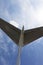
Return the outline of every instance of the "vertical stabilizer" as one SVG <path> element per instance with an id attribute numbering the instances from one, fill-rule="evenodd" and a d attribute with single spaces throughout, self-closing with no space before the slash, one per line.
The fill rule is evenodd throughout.
<path id="1" fill-rule="evenodd" d="M 19 46 L 23 46 L 24 38 L 24 25 L 22 28 L 20 37 L 19 42 Z"/>
<path id="2" fill-rule="evenodd" d="M 16 65 L 21 65 L 21 52 L 24 40 L 24 25 L 23 28 L 22 28 L 20 37 L 19 42 L 19 47 L 18 52 L 17 63 Z"/>

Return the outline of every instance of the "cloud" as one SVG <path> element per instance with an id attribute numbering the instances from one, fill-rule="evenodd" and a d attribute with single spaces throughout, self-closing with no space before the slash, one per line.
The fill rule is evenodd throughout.
<path id="1" fill-rule="evenodd" d="M 7 61 L 3 58 L 3 56 L 0 57 L 2 64 L 3 65 L 9 65 Z"/>
<path id="2" fill-rule="evenodd" d="M 42 27 L 43 25 L 43 7 L 39 7 L 36 11 L 36 19 Z"/>
<path id="3" fill-rule="evenodd" d="M 26 30 L 28 28 L 40 27 L 38 26 L 43 26 L 43 22 L 42 24 L 43 18 L 43 0 L 34 0 L 36 1 L 32 0 L 18 0 L 14 1 L 16 0 L 13 0 L 9 1 L 9 5 L 8 2 L 8 1 L 6 1 L 8 5 L 8 6 L 6 4 L 6 8 L 5 5 L 5 3 L 3 3 L 3 6 L 0 11 L 2 12 L 0 13 L 2 18 L 3 16 L 6 20 L 11 21 L 13 20 L 17 22 L 21 25 L 21 28 L 24 24 Z M 3 14 L 3 12 L 4 12 L 4 13 Z"/>
<path id="4" fill-rule="evenodd" d="M 12 54 L 8 51 L 12 51 L 10 52 L 15 53 L 17 47 L 15 43 L 14 45 L 14 42 L 4 33 L 1 29 L 0 32 L 0 55 L 3 50 L 5 52 L 2 54 L 7 53 L 8 55 Z M 9 50 L 9 48 L 10 48 L 10 49 Z"/>
<path id="5" fill-rule="evenodd" d="M 43 25 L 43 21 L 42 23 L 43 19 L 43 9 L 42 6 L 43 8 L 42 1 L 40 0 L 41 1 L 37 0 L 36 3 L 34 1 L 32 2 L 36 4 L 35 7 L 36 5 L 35 9 L 33 5 L 32 5 L 30 0 L 23 0 L 25 1 L 22 0 L 20 4 L 21 8 L 21 15 L 20 13 L 21 17 L 20 17 L 22 21 L 20 22 L 23 26 L 24 23 L 25 28 L 32 28 L 42 26 Z M 39 4 L 37 5 L 38 2 Z M 40 3 L 40 2 L 41 2 L 42 3 Z M 41 24 L 42 24 L 42 25 L 41 25 Z"/>
<path id="6" fill-rule="evenodd" d="M 11 22 L 10 20 L 10 24 L 12 24 L 14 26 L 19 27 L 19 24 L 16 22 L 12 20 Z"/>

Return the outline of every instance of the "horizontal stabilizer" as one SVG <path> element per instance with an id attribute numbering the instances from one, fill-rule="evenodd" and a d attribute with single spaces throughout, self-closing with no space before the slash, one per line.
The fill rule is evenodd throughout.
<path id="1" fill-rule="evenodd" d="M 18 44 L 21 31 L 21 30 L 13 26 L 7 22 L 1 19 L 0 20 L 0 28 L 11 38 L 14 42 Z"/>
<path id="2" fill-rule="evenodd" d="M 26 30 L 24 33 L 24 44 L 25 46 L 28 42 L 28 44 L 33 41 L 34 41 L 39 38 L 43 36 L 43 27 L 37 27 L 39 28 L 29 29 L 31 30 Z"/>
<path id="3" fill-rule="evenodd" d="M 13 40 L 18 46 L 20 37 L 21 33 L 21 30 L 10 24 L 2 19 L 0 19 L 0 28 Z M 43 27 L 40 27 L 36 28 L 28 30 L 24 30 L 24 40 L 23 45 L 25 45 L 33 41 L 34 41 L 39 38 L 43 36 Z"/>

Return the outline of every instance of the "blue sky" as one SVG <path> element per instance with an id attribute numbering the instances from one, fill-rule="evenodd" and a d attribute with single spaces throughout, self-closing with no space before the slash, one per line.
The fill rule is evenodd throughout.
<path id="1" fill-rule="evenodd" d="M 2 18 L 13 25 L 18 26 L 16 27 L 22 28 L 23 24 L 24 25 L 26 30 L 27 29 L 38 27 L 43 26 L 43 0 L 0 0 L 0 18 Z M 43 37 L 41 37 L 41 38 L 35 41 L 30 44 L 27 45 L 22 48 L 21 55 L 21 65 L 43 65 Z M 0 65 L 16 65 L 17 56 L 18 52 L 18 46 L 4 33 L 0 28 Z"/>

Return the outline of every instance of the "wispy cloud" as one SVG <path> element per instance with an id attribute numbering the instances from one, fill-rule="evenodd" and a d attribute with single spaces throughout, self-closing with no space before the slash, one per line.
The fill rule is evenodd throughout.
<path id="1" fill-rule="evenodd" d="M 2 63 L 2 65 L 9 65 L 6 61 L 4 57 L 1 56 L 0 58 Z"/>
<path id="2" fill-rule="evenodd" d="M 3 3 L 0 7 L 1 8 L 0 13 L 0 17 L 4 18 L 9 21 L 13 20 L 18 22 L 21 26 L 21 28 L 23 24 L 25 27 L 25 29 L 30 28 L 38 27 L 39 26 L 43 26 L 43 0 L 34 0 L 36 1 L 32 0 L 18 0 L 14 1 L 16 0 L 11 0 L 11 2 L 10 0 L 8 4 L 8 1 L 6 1 L 8 5 L 7 5 L 5 4 L 5 1 L 1 3 Z M 7 6 L 5 8 L 5 5 Z M 3 14 L 3 12 L 4 12 L 4 13 Z"/>
<path id="3" fill-rule="evenodd" d="M 22 21 L 21 21 L 22 26 L 24 24 L 26 27 L 25 28 L 27 27 L 27 28 L 38 27 L 38 26 L 42 26 L 43 25 L 43 22 L 42 21 L 43 21 L 43 18 L 42 17 L 43 17 L 43 5 L 42 4 L 43 2 L 41 0 L 39 1 L 39 0 L 37 0 L 35 3 L 34 0 L 32 0 L 33 4 L 31 2 L 30 0 L 25 0 L 23 1 L 23 0 L 21 1 L 20 6 L 21 6 L 21 17 L 20 17 Z M 35 4 L 33 5 L 33 4 Z M 35 7 L 34 6 L 35 6 Z M 40 11 L 41 10 L 41 11 Z"/>
<path id="4" fill-rule="evenodd" d="M 1 55 L 1 51 L 5 51 L 3 52 L 8 54 L 8 55 L 12 54 L 8 51 L 12 51 L 10 52 L 15 53 L 17 49 L 16 50 L 17 47 L 15 43 L 14 45 L 14 42 L 4 33 L 1 29 L 0 32 L 0 53 Z M 9 48 L 10 48 L 10 49 L 9 50 Z"/>

